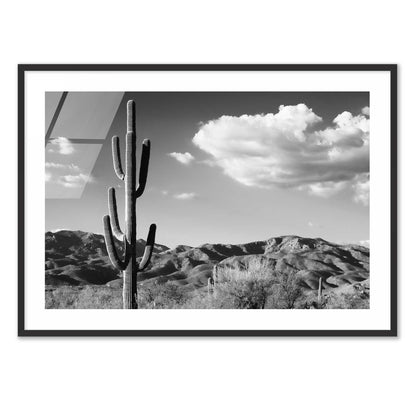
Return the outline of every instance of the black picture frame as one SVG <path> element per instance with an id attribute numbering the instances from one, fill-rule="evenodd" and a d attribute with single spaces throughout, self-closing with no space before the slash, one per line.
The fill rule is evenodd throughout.
<path id="1" fill-rule="evenodd" d="M 173 65 L 133 64 L 19 64 L 18 69 L 18 336 L 29 337 L 61 336 L 92 337 L 124 336 L 143 337 L 165 337 L 169 336 L 182 337 L 289 337 L 325 337 L 329 336 L 334 337 L 393 337 L 397 336 L 398 319 L 397 314 L 397 65 L 392 64 L 260 64 L 239 65 L 235 64 L 209 64 L 203 65 L 177 64 Z M 390 292 L 390 329 L 384 330 L 229 330 L 31 330 L 25 328 L 25 156 L 25 75 L 32 71 L 386 71 L 390 73 L 390 122 L 391 126 L 390 137 L 391 170 L 390 205 L 391 219 L 390 238 L 391 249 Z"/>

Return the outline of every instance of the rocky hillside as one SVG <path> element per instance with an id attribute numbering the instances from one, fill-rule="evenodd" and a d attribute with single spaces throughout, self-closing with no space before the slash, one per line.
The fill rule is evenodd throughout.
<path id="1" fill-rule="evenodd" d="M 269 269 L 275 273 L 296 275 L 305 289 L 316 289 L 322 276 L 324 289 L 333 289 L 369 280 L 369 248 L 357 245 L 339 245 L 320 239 L 303 238 L 296 236 L 282 236 L 267 240 L 235 245 L 227 244 L 204 244 L 198 247 L 180 245 L 173 249 L 157 244 L 155 248 L 151 266 L 147 271 L 140 274 L 139 279 L 145 283 L 156 281 L 160 283 L 173 281 L 188 291 L 205 287 L 215 264 L 220 275 L 222 268 L 232 268 L 243 269 L 253 257 L 267 262 Z M 121 279 L 107 257 L 103 235 L 77 231 L 60 231 L 55 233 L 47 232 L 45 236 L 45 271 L 46 285 L 58 286 L 65 285 L 107 284 L 112 287 L 121 286 Z M 142 256 L 145 242 L 138 239 L 137 255 Z"/>
<path id="2" fill-rule="evenodd" d="M 56 232 L 45 232 L 45 284 L 54 286 L 65 285 L 96 284 L 104 284 L 119 277 L 116 270 L 112 266 L 108 257 L 103 235 L 80 231 L 61 230 Z M 145 241 L 140 238 L 137 245 L 137 256 L 141 256 L 144 253 Z M 163 245 L 155 244 L 154 253 L 165 251 L 169 248 Z M 122 243 L 116 241 L 117 246 L 120 251 L 122 250 Z"/>

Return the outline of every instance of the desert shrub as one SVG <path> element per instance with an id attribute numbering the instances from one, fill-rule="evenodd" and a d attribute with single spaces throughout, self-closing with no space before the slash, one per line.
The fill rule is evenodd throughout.
<path id="1" fill-rule="evenodd" d="M 220 308 L 245 309 L 264 309 L 268 298 L 272 293 L 273 286 L 277 284 L 276 276 L 268 266 L 267 261 L 257 258 L 253 258 L 243 270 L 226 267 L 218 269 L 218 278 L 219 282 L 215 286 L 215 305 Z"/>
<path id="2" fill-rule="evenodd" d="M 341 286 L 340 288 L 332 290 L 326 290 L 323 294 L 321 302 L 318 302 L 317 291 L 309 291 L 302 299 L 301 305 L 298 307 L 306 309 L 367 309 L 370 307 L 369 298 L 369 288 L 368 284 L 364 284 L 358 283 L 359 284 Z"/>
<path id="3" fill-rule="evenodd" d="M 63 286 L 56 288 L 48 288 L 45 292 L 45 309 L 72 309 L 73 305 L 77 298 L 79 294 L 79 288 L 73 289 L 69 286 Z"/>
<path id="4" fill-rule="evenodd" d="M 197 291 L 197 290 L 190 294 L 187 300 L 181 306 L 182 309 L 227 309 L 223 303 L 222 304 L 222 299 L 218 298 L 212 294 L 209 294 L 205 291 Z"/>
<path id="5" fill-rule="evenodd" d="M 326 303 L 325 308 L 328 309 L 369 309 L 370 307 L 369 297 L 365 296 L 361 296 L 355 293 L 330 293 L 326 298 Z"/>
<path id="6" fill-rule="evenodd" d="M 182 307 L 188 298 L 188 294 L 184 292 L 182 288 L 173 282 L 169 281 L 162 284 L 157 282 L 153 282 L 148 284 L 141 284 L 138 289 L 138 307 L 145 309 L 173 309 Z"/>
<path id="7" fill-rule="evenodd" d="M 45 292 L 45 308 L 50 309 L 122 309 L 122 289 L 98 285 L 88 285 L 84 286 L 63 286 L 56 288 L 48 288 Z M 148 285 L 139 285 L 138 298 L 139 308 L 165 308 L 170 309 L 182 307 L 189 296 L 185 293 L 177 285 L 172 282 L 168 282 L 163 284 L 152 283 Z"/>
<path id="8" fill-rule="evenodd" d="M 298 309 L 326 309 L 326 303 L 327 299 L 324 295 L 319 302 L 318 299 L 318 291 L 316 290 L 310 290 L 308 291 L 304 291 L 301 297 L 296 301 L 296 305 L 295 308 Z"/>
<path id="9" fill-rule="evenodd" d="M 45 308 L 48 309 L 122 309 L 122 295 L 120 289 L 115 289 L 104 286 L 87 285 L 85 286 L 64 286 L 53 289 L 46 290 L 45 295 Z"/>
<path id="10" fill-rule="evenodd" d="M 267 304 L 267 308 L 274 309 L 289 309 L 300 308 L 302 300 L 304 300 L 304 294 L 301 288 L 299 279 L 296 275 L 296 271 L 283 273 L 279 273 L 277 278 L 278 284 L 273 287 L 273 292 L 269 298 Z"/>
<path id="11" fill-rule="evenodd" d="M 85 289 L 80 292 L 80 295 L 74 305 L 75 309 L 123 309 L 122 300 L 122 294 L 120 289 L 115 289 L 104 286 L 86 286 Z"/>

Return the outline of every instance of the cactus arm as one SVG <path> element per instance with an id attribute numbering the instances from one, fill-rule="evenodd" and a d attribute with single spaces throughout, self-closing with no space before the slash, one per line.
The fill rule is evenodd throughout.
<path id="1" fill-rule="evenodd" d="M 136 132 L 136 121 L 135 116 L 136 112 L 135 105 L 135 101 L 130 99 L 127 103 L 127 132 Z"/>
<path id="2" fill-rule="evenodd" d="M 113 164 L 115 172 L 117 176 L 120 180 L 124 180 L 124 174 L 121 162 L 120 151 L 119 141 L 119 137 L 117 136 L 113 136 L 112 139 L 112 148 Z"/>
<path id="3" fill-rule="evenodd" d="M 112 186 L 108 191 L 108 203 L 110 215 L 110 220 L 112 232 L 119 241 L 123 241 L 124 235 L 120 228 L 118 216 L 116 200 L 115 194 L 115 190 Z"/>
<path id="4" fill-rule="evenodd" d="M 110 260 L 114 267 L 120 270 L 125 270 L 129 260 L 127 253 L 128 253 L 127 246 L 127 242 L 124 236 L 124 259 L 120 260 L 119 256 L 118 256 L 113 236 L 111 230 L 110 217 L 107 215 L 103 217 L 104 227 L 105 234 L 104 234 L 106 246 L 109 256 Z"/>
<path id="5" fill-rule="evenodd" d="M 143 142 L 142 147 L 142 151 L 140 168 L 139 177 L 139 186 L 136 192 L 136 198 L 139 198 L 143 193 L 145 189 L 147 179 L 149 162 L 150 156 L 150 140 L 146 138 Z"/>
<path id="6" fill-rule="evenodd" d="M 156 229 L 156 225 L 152 224 L 149 229 L 149 231 L 146 244 L 144 253 L 142 258 L 138 266 L 138 271 L 143 271 L 149 265 L 151 258 L 154 246 Z"/>

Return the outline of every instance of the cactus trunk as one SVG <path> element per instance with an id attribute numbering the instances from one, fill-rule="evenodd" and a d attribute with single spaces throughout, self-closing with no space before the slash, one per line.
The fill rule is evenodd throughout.
<path id="1" fill-rule="evenodd" d="M 130 260 L 123 274 L 123 305 L 124 309 L 137 309 L 137 286 L 136 253 L 136 199 L 135 195 L 136 189 L 136 145 L 135 118 L 135 106 L 133 101 L 129 101 L 127 110 L 128 116 L 127 124 L 126 147 L 126 153 L 125 157 L 126 163 L 125 194 L 125 230 L 129 253 Z"/>
<path id="2" fill-rule="evenodd" d="M 137 272 L 145 269 L 150 261 L 154 245 L 156 227 L 154 223 L 150 227 L 144 254 L 138 267 L 136 260 L 136 199 L 142 195 L 146 183 L 150 153 L 150 140 L 144 140 L 142 148 L 142 155 L 138 189 L 136 189 L 136 135 L 135 102 L 130 100 L 127 104 L 127 127 L 125 161 L 125 175 L 123 171 L 120 156 L 119 140 L 117 136 L 113 137 L 112 147 L 114 168 L 117 177 L 125 182 L 125 230 L 124 235 L 119 226 L 114 188 L 109 188 L 109 206 L 110 216 L 104 216 L 105 240 L 110 259 L 114 267 L 123 271 L 123 309 L 137 309 Z M 124 240 L 124 261 L 119 260 L 115 245 L 113 234 L 116 238 Z"/>

